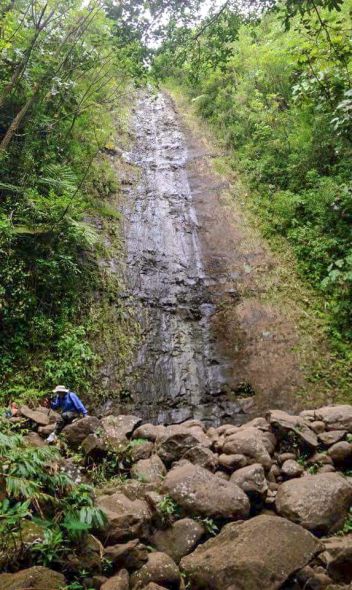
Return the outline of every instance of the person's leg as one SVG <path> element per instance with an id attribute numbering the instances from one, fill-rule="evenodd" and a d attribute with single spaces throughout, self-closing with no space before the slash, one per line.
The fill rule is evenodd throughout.
<path id="1" fill-rule="evenodd" d="M 48 443 L 52 443 L 56 441 L 57 437 L 58 434 L 63 430 L 65 426 L 69 424 L 77 417 L 77 413 L 75 412 L 63 412 L 60 416 L 56 424 L 54 431 L 49 435 L 47 439 L 46 439 Z"/>
<path id="2" fill-rule="evenodd" d="M 62 431 L 64 427 L 72 422 L 77 415 L 75 412 L 63 412 L 60 417 L 56 424 L 55 433 L 58 434 Z"/>

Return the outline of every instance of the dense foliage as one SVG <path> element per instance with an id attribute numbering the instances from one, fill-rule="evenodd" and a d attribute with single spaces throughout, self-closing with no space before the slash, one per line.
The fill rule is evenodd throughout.
<path id="1" fill-rule="evenodd" d="M 115 180 L 102 156 L 105 146 L 110 146 L 122 113 L 126 92 L 140 55 L 127 44 L 120 43 L 113 21 L 108 19 L 98 0 L 83 4 L 77 0 L 61 3 L 36 0 L 19 0 L 15 2 L 1 1 L 0 26 L 0 195 L 0 380 L 5 384 L 15 383 L 14 391 L 21 392 L 20 369 L 29 366 L 31 384 L 44 364 L 45 383 L 68 380 L 75 386 L 85 387 L 95 358 L 89 343 L 90 326 L 87 322 L 87 310 L 93 292 L 100 280 L 97 271 L 97 251 L 99 240 L 93 221 L 103 212 L 109 217 L 110 211 L 102 203 L 115 188 Z"/>
<path id="2" fill-rule="evenodd" d="M 252 187 L 251 205 L 264 223 L 264 228 L 269 235 L 281 235 L 288 239 L 296 255 L 300 269 L 309 282 L 325 296 L 326 307 L 331 316 L 331 331 L 341 350 L 346 350 L 344 343 L 352 338 L 351 326 L 352 258 L 351 228 L 352 214 L 351 155 L 352 119 L 351 1 L 347 0 L 343 3 L 286 3 L 282 10 L 269 11 L 259 19 L 244 22 L 243 16 L 230 9 L 225 10 L 216 21 L 205 23 L 200 36 L 194 31 L 180 31 L 163 46 L 156 60 L 155 71 L 160 78 L 168 77 L 173 63 L 175 79 L 182 81 L 203 116 L 212 123 L 231 150 L 234 169 L 246 172 Z M 183 44 L 177 43 L 182 36 Z"/>
<path id="3" fill-rule="evenodd" d="M 65 464 L 57 448 L 50 447 L 32 448 L 21 432 L 13 432 L 12 427 L 6 420 L 0 419 L 0 456 L 1 460 L 0 477 L 0 569 L 11 568 L 13 562 L 21 563 L 22 561 L 47 565 L 54 564 L 63 567 L 64 560 L 69 552 L 79 552 L 90 530 L 102 528 L 105 523 L 105 515 L 94 506 L 93 488 L 84 484 L 77 484 L 59 467 Z"/>

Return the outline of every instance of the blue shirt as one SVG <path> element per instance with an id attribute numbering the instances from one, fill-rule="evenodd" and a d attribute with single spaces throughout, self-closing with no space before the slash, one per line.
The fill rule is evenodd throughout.
<path id="1" fill-rule="evenodd" d="M 51 403 L 51 408 L 55 410 L 60 408 L 64 412 L 76 412 L 85 416 L 88 414 L 87 410 L 79 398 L 76 394 L 72 392 L 68 392 L 63 396 L 58 395 Z"/>

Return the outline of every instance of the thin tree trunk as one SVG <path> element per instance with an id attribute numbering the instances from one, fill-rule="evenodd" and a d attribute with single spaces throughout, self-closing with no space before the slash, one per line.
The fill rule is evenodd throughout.
<path id="1" fill-rule="evenodd" d="M 12 140 L 27 112 L 31 107 L 35 101 L 39 92 L 39 86 L 38 84 L 35 90 L 32 95 L 18 113 L 12 122 L 5 135 L 0 145 L 0 151 L 5 152 L 9 144 Z"/>

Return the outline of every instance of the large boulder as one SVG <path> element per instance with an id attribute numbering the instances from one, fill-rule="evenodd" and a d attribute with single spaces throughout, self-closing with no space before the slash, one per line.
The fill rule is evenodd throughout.
<path id="1" fill-rule="evenodd" d="M 101 424 L 108 438 L 117 441 L 123 441 L 127 439 L 133 432 L 136 427 L 140 424 L 142 420 L 136 416 L 130 415 L 121 415 L 117 416 L 111 415 L 101 419 Z"/>
<path id="2" fill-rule="evenodd" d="M 134 462 L 144 459 L 148 459 L 153 454 L 154 448 L 154 444 L 150 441 L 145 441 L 137 444 L 133 444 L 130 448 L 130 452 L 131 460 Z"/>
<path id="3" fill-rule="evenodd" d="M 118 574 L 109 579 L 101 586 L 100 590 L 129 590 L 130 586 L 129 585 L 129 576 L 128 572 L 123 568 Z"/>
<path id="4" fill-rule="evenodd" d="M 348 583 L 352 582 L 352 533 L 341 537 L 336 536 L 331 538 L 323 539 L 324 549 L 323 557 L 327 565 L 328 573 L 334 581 L 339 582 Z"/>
<path id="5" fill-rule="evenodd" d="M 81 444 L 81 449 L 83 453 L 87 457 L 89 457 L 95 461 L 101 460 L 106 456 L 108 449 L 105 440 L 95 434 L 89 434 L 83 441 Z"/>
<path id="6" fill-rule="evenodd" d="M 27 447 L 43 448 L 47 444 L 39 434 L 33 431 L 29 431 L 28 434 L 23 437 L 23 441 Z"/>
<path id="7" fill-rule="evenodd" d="M 268 490 L 268 486 L 263 467 L 261 464 L 253 464 L 237 470 L 232 475 L 230 481 L 238 485 L 250 497 L 265 497 Z"/>
<path id="8" fill-rule="evenodd" d="M 304 473 L 304 467 L 301 465 L 296 461 L 292 459 L 291 459 L 284 461 L 284 462 L 281 467 L 281 475 L 288 479 L 299 477 Z"/>
<path id="9" fill-rule="evenodd" d="M 338 442 L 344 438 L 346 436 L 347 432 L 346 430 L 333 430 L 329 431 L 323 432 L 317 435 L 319 440 L 323 445 L 328 447 Z"/>
<path id="10" fill-rule="evenodd" d="M 37 566 L 22 570 L 16 573 L 8 573 L 0 574 L 0 586 L 2 590 L 49 590 L 61 590 L 65 585 L 65 578 L 62 574 L 42 566 Z"/>
<path id="11" fill-rule="evenodd" d="M 180 585 L 181 576 L 177 566 L 170 556 L 160 552 L 152 552 L 149 556 L 147 563 L 137 572 L 131 576 L 131 584 L 132 590 L 142 590 L 151 582 L 158 584 L 171 590 L 178 590 Z"/>
<path id="12" fill-rule="evenodd" d="M 272 462 L 269 454 L 261 436 L 261 431 L 252 427 L 247 428 L 242 430 L 242 429 L 226 438 L 223 448 L 224 453 L 232 455 L 244 455 L 250 463 L 260 463 L 264 468 L 269 469 Z"/>
<path id="13" fill-rule="evenodd" d="M 177 461 L 189 450 L 198 445 L 210 447 L 211 443 L 210 439 L 201 431 L 198 429 L 192 430 L 191 428 L 180 425 L 173 425 L 166 428 L 163 436 L 158 440 L 157 449 L 157 453 L 164 462 L 169 465 L 173 462 Z"/>
<path id="14" fill-rule="evenodd" d="M 135 429 L 131 438 L 136 439 L 145 439 L 149 441 L 154 442 L 158 439 L 162 437 L 165 432 L 166 428 L 164 425 L 156 425 L 148 423 L 140 426 Z"/>
<path id="15" fill-rule="evenodd" d="M 120 492 L 110 495 L 104 495 L 97 498 L 97 506 L 103 510 L 107 517 L 107 523 L 105 532 L 110 542 L 116 542 L 128 540 L 133 538 L 147 535 L 151 518 L 151 512 L 148 505 L 144 500 L 138 499 L 132 500 Z"/>
<path id="16" fill-rule="evenodd" d="M 153 455 L 147 459 L 143 459 L 134 464 L 131 470 L 131 474 L 134 478 L 138 479 L 143 482 L 148 483 L 160 483 L 163 477 L 166 475 L 167 471 L 163 463 L 158 455 Z"/>
<path id="17" fill-rule="evenodd" d="M 341 469 L 346 469 L 352 467 L 352 443 L 345 441 L 341 441 L 334 444 L 328 449 L 327 453 L 329 457 L 333 460 L 334 465 Z"/>
<path id="18" fill-rule="evenodd" d="M 280 486 L 276 498 L 276 508 L 279 515 L 299 524 L 318 535 L 333 533 L 340 529 L 344 522 L 352 502 L 352 485 L 342 476 L 336 473 L 321 473 L 287 481 Z"/>
<path id="19" fill-rule="evenodd" d="M 310 428 L 308 426 L 302 416 L 294 416 L 280 410 L 272 410 L 267 413 L 267 417 L 273 429 L 280 438 L 289 438 L 290 436 L 292 442 L 297 442 L 302 447 L 307 447 L 310 449 L 316 449 L 319 444 L 316 433 Z"/>
<path id="20" fill-rule="evenodd" d="M 91 434 L 95 432 L 100 426 L 100 422 L 97 417 L 91 416 L 87 416 L 87 417 L 77 420 L 70 424 L 65 427 L 62 432 L 66 440 L 69 445 L 75 448 L 79 447 L 86 437 Z"/>
<path id="21" fill-rule="evenodd" d="M 235 484 L 221 479 L 211 473 L 200 466 L 196 466 L 186 461 L 182 461 L 171 470 L 167 475 L 163 483 L 163 491 L 172 497 L 174 501 L 178 504 L 190 515 L 194 514 L 212 518 L 229 519 L 242 519 L 247 517 L 249 513 L 249 501 L 245 493 Z"/>
<path id="22" fill-rule="evenodd" d="M 326 406 L 314 411 L 315 419 L 324 421 L 326 426 L 327 430 L 345 430 L 352 433 L 352 405 L 337 405 L 335 406 Z"/>
<path id="23" fill-rule="evenodd" d="M 215 471 L 218 466 L 218 456 L 214 453 L 208 448 L 199 446 L 196 446 L 186 451 L 182 458 L 194 464 L 205 468 L 211 471 Z"/>
<path id="24" fill-rule="evenodd" d="M 242 523 L 231 523 L 225 526 L 219 535 L 200 546 L 191 554 L 181 560 L 181 567 L 190 581 L 192 590 L 274 590 L 280 588 L 287 578 L 293 573 L 307 564 L 321 548 L 318 540 L 311 534 L 299 526 L 279 517 L 273 516 L 261 515 Z"/>
<path id="25" fill-rule="evenodd" d="M 151 544 L 156 547 L 159 551 L 168 554 L 177 563 L 179 563 L 180 559 L 191 552 L 199 542 L 205 531 L 203 526 L 201 523 L 189 518 L 185 518 L 177 521 L 168 528 L 163 530 L 157 530 L 151 538 Z"/>
<path id="26" fill-rule="evenodd" d="M 38 410 L 34 410 L 25 405 L 20 407 L 20 415 L 40 426 L 46 426 L 50 423 L 49 410 L 44 411 Z"/>
<path id="27" fill-rule="evenodd" d="M 115 568 L 123 567 L 130 571 L 140 569 L 144 563 L 148 560 L 148 550 L 146 546 L 140 543 L 139 539 L 135 539 L 123 544 L 118 544 L 106 547 L 104 551 L 104 557 L 110 561 Z"/>

